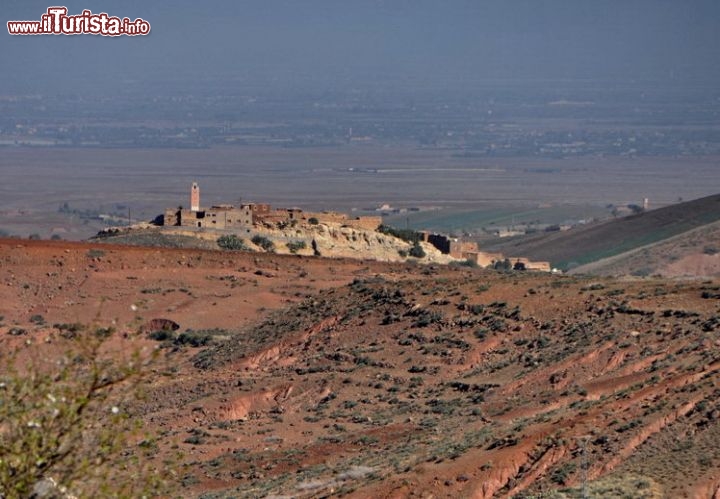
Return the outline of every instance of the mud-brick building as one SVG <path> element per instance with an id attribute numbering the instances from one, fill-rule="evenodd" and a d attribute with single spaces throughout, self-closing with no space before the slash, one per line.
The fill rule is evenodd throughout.
<path id="1" fill-rule="evenodd" d="M 191 188 L 190 203 L 190 209 L 179 208 L 175 209 L 166 209 L 163 219 L 163 224 L 167 226 L 174 226 L 223 229 L 248 229 L 252 227 L 254 214 L 252 205 L 243 205 L 239 207 L 224 204 L 213 206 L 209 208 L 202 208 L 200 204 L 200 191 L 197 183 L 193 183 Z"/>
<path id="2" fill-rule="evenodd" d="M 267 204 L 257 204 L 252 205 L 253 215 L 253 222 L 257 224 L 265 223 L 264 224 L 272 225 L 304 220 L 303 212 L 304 211 L 298 208 L 278 209 L 273 209 Z"/>
<path id="3" fill-rule="evenodd" d="M 428 242 L 444 254 L 448 254 L 454 258 L 463 258 L 465 253 L 476 252 L 478 249 L 477 243 L 460 241 L 459 239 L 440 234 L 435 234 L 424 231 L 421 233 L 423 242 Z"/>
<path id="4" fill-rule="evenodd" d="M 319 223 L 328 223 L 339 224 L 358 229 L 375 230 L 382 224 L 382 218 L 377 216 L 351 218 L 344 214 L 335 212 L 305 212 L 299 208 L 275 209 L 268 204 L 262 203 L 253 203 L 243 204 L 238 207 L 226 204 L 216 205 L 209 208 L 202 208 L 200 202 L 200 191 L 197 183 L 193 183 L 191 187 L 190 200 L 190 209 L 179 208 L 166 210 L 163 219 L 163 225 L 170 226 L 193 227 L 197 228 L 249 230 L 254 226 L 265 224 L 270 226 L 295 222 L 302 222 L 309 223 L 311 219 L 315 219 Z"/>
<path id="5" fill-rule="evenodd" d="M 457 259 L 463 259 L 474 263 L 481 267 L 490 267 L 498 262 L 502 262 L 507 258 L 501 253 L 491 253 L 480 251 L 476 242 L 464 241 L 441 234 L 435 234 L 425 231 L 421 232 L 423 242 L 429 243 L 443 253 L 451 256 Z M 512 267 L 519 269 L 549 272 L 551 269 L 549 262 L 535 262 L 525 258 L 510 258 L 508 259 Z"/>
<path id="6" fill-rule="evenodd" d="M 502 262 L 505 258 L 502 253 L 491 253 L 479 251 L 469 251 L 462 254 L 462 258 L 468 261 L 473 262 L 479 266 L 484 268 L 493 266 L 497 262 Z"/>
<path id="7" fill-rule="evenodd" d="M 374 231 L 378 229 L 383 223 L 382 217 L 378 216 L 359 216 L 354 218 L 349 218 L 343 223 L 346 225 L 353 228 L 361 230 Z"/>
<path id="8" fill-rule="evenodd" d="M 175 226 L 205 228 L 224 229 L 248 229 L 252 227 L 252 212 L 248 206 L 237 207 L 230 205 L 217 205 L 206 209 L 200 209 L 196 211 L 184 209 L 169 209 L 165 211 L 163 223 L 167 226 Z"/>
<path id="9" fill-rule="evenodd" d="M 312 219 L 318 223 L 336 224 L 354 228 L 373 231 L 378 229 L 382 223 L 382 217 L 374 216 L 367 216 L 351 218 L 345 214 L 331 211 L 315 212 L 306 212 L 299 208 L 275 209 L 271 209 L 269 205 L 253 205 L 253 222 L 257 224 L 274 224 L 289 223 L 295 221 L 309 223 Z"/>
<path id="10" fill-rule="evenodd" d="M 527 270 L 532 270 L 536 271 L 549 272 L 551 271 L 551 267 L 550 262 L 542 261 L 532 261 L 526 258 L 520 257 L 511 257 L 509 259 L 513 265 L 513 268 L 519 268 Z"/>

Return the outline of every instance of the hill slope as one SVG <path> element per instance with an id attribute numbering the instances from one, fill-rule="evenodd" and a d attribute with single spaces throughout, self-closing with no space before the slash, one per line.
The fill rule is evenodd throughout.
<path id="1" fill-rule="evenodd" d="M 132 404 L 129 412 L 143 419 L 159 461 L 183 451 L 174 496 L 211 498 L 285 496 L 305 498 L 347 494 L 351 497 L 580 497 L 584 476 L 593 497 L 711 497 L 720 490 L 720 283 L 678 283 L 659 280 L 629 281 L 518 273 L 498 273 L 473 269 L 198 250 L 172 250 L 63 243 L 0 241 L 2 318 L 0 348 L 52 348 L 53 322 L 81 321 L 118 328 L 124 351 L 135 345 L 158 346 L 171 368 L 158 373 L 145 399 Z M 154 341 L 136 331 L 139 324 L 156 317 L 168 318 L 202 336 L 203 342 Z M 24 335 L 6 334 L 21 327 Z"/>
<path id="2" fill-rule="evenodd" d="M 657 497 L 677 497 L 720 485 L 720 453 L 714 443 L 720 435 L 720 404 L 717 298 L 703 299 L 701 289 L 691 286 L 667 286 L 658 282 L 620 286 L 614 282 L 593 283 L 544 277 L 442 272 L 409 280 L 366 278 L 323 293 L 196 357 L 195 364 L 207 373 L 234 373 L 230 379 L 241 379 L 243 388 L 215 393 L 209 398 L 226 397 L 227 402 L 208 411 L 200 426 L 209 433 L 240 438 L 243 449 L 241 462 L 234 451 L 216 456 L 217 467 L 202 466 L 203 472 L 232 486 L 213 498 L 259 490 L 266 494 L 309 496 L 341 490 L 359 497 L 403 497 L 418 489 L 442 497 L 517 497 L 580 485 L 585 470 L 594 487 L 602 488 L 601 478 L 626 482 L 638 479 L 631 497 L 657 492 Z M 242 419 L 230 432 L 211 431 L 215 422 Z M 255 441 L 259 427 L 267 437 Z"/>
<path id="3" fill-rule="evenodd" d="M 666 207 L 598 224 L 575 228 L 569 231 L 542 234 L 489 244 L 484 249 L 491 251 L 498 251 L 511 256 L 525 256 L 534 260 L 550 261 L 553 266 L 563 270 L 613 256 L 675 236 L 682 233 L 720 220 L 720 194 Z"/>
<path id="4" fill-rule="evenodd" d="M 574 268 L 571 273 L 613 276 L 646 276 L 650 275 L 674 278 L 699 278 L 720 277 L 720 221 L 683 233 L 674 237 L 611 257 Z"/>

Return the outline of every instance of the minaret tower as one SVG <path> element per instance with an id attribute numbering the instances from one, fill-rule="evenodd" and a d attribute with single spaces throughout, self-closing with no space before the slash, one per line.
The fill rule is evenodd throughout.
<path id="1" fill-rule="evenodd" d="M 190 202 L 191 211 L 196 212 L 200 210 L 200 191 L 197 182 L 193 182 L 191 189 L 191 193 Z"/>

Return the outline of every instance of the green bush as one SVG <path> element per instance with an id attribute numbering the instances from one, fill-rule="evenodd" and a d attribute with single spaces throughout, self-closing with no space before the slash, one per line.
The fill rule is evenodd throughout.
<path id="1" fill-rule="evenodd" d="M 213 333 L 206 331 L 186 331 L 177 336 L 174 342 L 177 345 L 189 345 L 193 347 L 199 347 L 208 345 L 213 340 Z"/>
<path id="2" fill-rule="evenodd" d="M 564 485 L 567 481 L 570 476 L 576 471 L 576 465 L 571 462 L 562 465 L 553 471 L 550 476 L 550 480 L 555 483 L 559 485 Z"/>
<path id="3" fill-rule="evenodd" d="M 408 252 L 409 256 L 411 256 L 417 258 L 423 258 L 427 255 L 418 241 L 416 241 Z"/>
<path id="4" fill-rule="evenodd" d="M 39 314 L 38 314 L 31 316 L 30 321 L 31 322 L 38 325 L 42 325 L 46 322 L 43 316 Z"/>
<path id="5" fill-rule="evenodd" d="M 217 239 L 217 243 L 219 247 L 225 250 L 249 250 L 248 246 L 244 243 L 246 241 L 240 238 L 235 235 L 223 235 Z"/>
<path id="6" fill-rule="evenodd" d="M 513 266 L 510 260 L 506 258 L 505 260 L 501 261 L 497 261 L 493 264 L 493 268 L 496 270 L 509 271 L 513 269 Z"/>
<path id="7" fill-rule="evenodd" d="M 148 338 L 153 340 L 160 341 L 164 341 L 173 340 L 175 336 L 174 332 L 165 330 L 158 330 L 149 333 Z"/>
<path id="8" fill-rule="evenodd" d="M 381 225 L 377 230 L 382 233 L 396 237 L 410 243 L 414 243 L 419 242 L 422 238 L 422 234 L 416 231 L 409 229 L 397 229 L 390 226 L 385 225 Z"/>
<path id="9" fill-rule="evenodd" d="M 266 251 L 270 252 L 274 251 L 275 247 L 274 243 L 265 236 L 256 235 L 251 239 L 252 243 L 260 247 Z"/>
<path id="10" fill-rule="evenodd" d="M 466 260 L 455 261 L 450 263 L 451 266 L 476 268 L 480 265 L 474 260 L 470 259 L 464 259 Z"/>
<path id="11" fill-rule="evenodd" d="M 305 241 L 291 241 L 286 244 L 290 252 L 294 254 L 298 252 L 300 250 L 306 249 L 307 245 Z"/>

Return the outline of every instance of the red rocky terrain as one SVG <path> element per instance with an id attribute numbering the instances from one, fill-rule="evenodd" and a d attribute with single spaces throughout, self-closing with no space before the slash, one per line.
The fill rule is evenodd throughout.
<path id="1" fill-rule="evenodd" d="M 0 348 L 47 349 L 63 324 L 80 323 L 113 328 L 119 333 L 111 340 L 123 348 L 159 349 L 163 363 L 145 398 L 131 403 L 129 409 L 154 436 L 158 461 L 178 452 L 174 497 L 582 497 L 584 486 L 590 497 L 717 497 L 720 486 L 720 287 L 719 281 L 626 280 L 487 271 L 458 266 L 398 264 L 236 252 L 142 248 L 80 243 L 1 240 L 0 245 Z"/>

